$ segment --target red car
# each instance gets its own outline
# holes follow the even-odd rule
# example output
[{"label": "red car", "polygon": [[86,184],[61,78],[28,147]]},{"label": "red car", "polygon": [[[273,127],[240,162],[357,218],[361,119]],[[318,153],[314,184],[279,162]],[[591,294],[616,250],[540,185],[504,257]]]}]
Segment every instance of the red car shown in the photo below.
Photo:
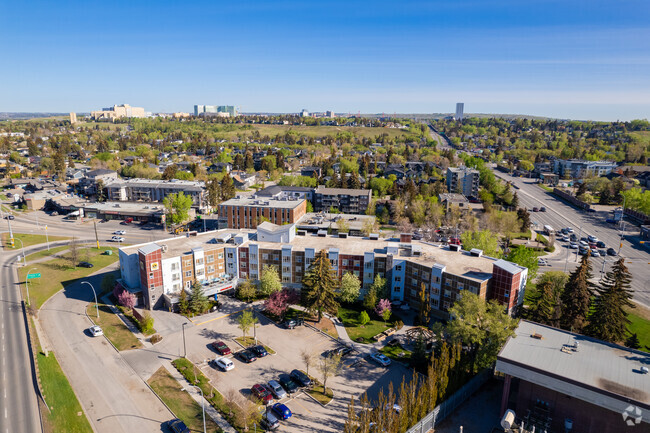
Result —
[{"label": "red car", "polygon": [[213,341],[212,346],[217,352],[223,356],[232,354],[231,353],[231,349],[222,341]]},{"label": "red car", "polygon": [[265,404],[267,404],[273,401],[273,397],[270,391],[263,385],[259,384],[255,384],[251,389],[252,394],[260,400]]}]

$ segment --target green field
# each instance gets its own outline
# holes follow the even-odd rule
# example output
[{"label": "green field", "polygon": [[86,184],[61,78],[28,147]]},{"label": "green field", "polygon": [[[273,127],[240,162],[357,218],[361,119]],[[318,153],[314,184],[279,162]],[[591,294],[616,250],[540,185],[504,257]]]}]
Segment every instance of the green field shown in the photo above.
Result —
[{"label": "green field", "polygon": [[87,305],[86,311],[88,315],[96,325],[101,327],[105,335],[119,351],[142,348],[142,344],[115,313],[113,313],[109,306],[101,303],[98,304],[99,316],[97,320],[97,310],[93,301]]},{"label": "green field", "polygon": [[629,329],[631,333],[636,333],[642,346],[640,349],[650,353],[650,319],[647,317],[650,316],[650,312],[648,309],[638,306],[636,309],[628,310],[628,318],[631,322]]},{"label": "green field", "polygon": [[352,309],[341,306],[338,310],[338,316],[343,323],[350,338],[356,342],[359,337],[363,337],[366,342],[371,341],[371,338],[391,327],[391,323],[397,318],[393,318],[385,324],[382,320],[373,320],[373,314],[370,314],[371,320],[363,328],[358,321],[360,310]]},{"label": "green field", "polygon": [[[14,233],[14,239],[20,239],[23,243],[25,248],[26,247],[39,244],[46,244],[46,236],[44,235],[25,234],[19,233]],[[9,244],[9,233],[2,233],[2,243],[4,247],[10,249]],[[57,241],[65,240],[70,239],[69,237],[49,236],[48,238],[50,243]],[[14,241],[14,249],[20,249],[22,245],[20,241]]]},{"label": "green field", "polygon": [[[202,411],[201,406],[186,392],[181,390],[181,386],[170,374],[164,367],[160,367],[148,381],[149,384],[156,393],[172,411],[174,415],[183,421],[192,432],[203,432]],[[209,416],[206,416],[207,432],[214,432],[221,431],[215,423],[211,420]]]},{"label": "green field", "polygon": [[650,145],[650,131],[639,131],[635,132],[629,132],[630,135],[640,140],[640,142],[646,145]]},{"label": "green field", "polygon": [[228,139],[235,138],[239,135],[252,135],[254,131],[258,131],[261,136],[267,135],[273,137],[279,134],[284,135],[290,131],[294,133],[298,136],[317,137],[321,137],[330,136],[335,137],[339,134],[351,134],[358,137],[363,137],[373,139],[378,136],[385,134],[390,138],[405,137],[410,134],[408,130],[404,130],[392,128],[376,127],[355,127],[333,126],[317,126],[283,125],[254,125],[246,125],[246,128],[236,127],[214,133],[219,136]]},{"label": "green field", "polygon": [[[112,264],[118,260],[117,249],[112,247],[90,248],[80,248],[79,261],[88,261],[95,266],[92,268],[74,268],[70,266],[70,261],[65,258],[56,258],[43,262],[37,263],[30,265],[31,254],[27,260],[28,266],[19,268],[18,273],[19,281],[23,283],[23,296],[25,296],[25,290],[24,283],[27,272],[32,273],[41,273],[41,278],[31,279],[29,282],[30,303],[39,309],[45,301],[68,284],[76,280],[87,276],[103,268]],[[103,252],[109,249],[113,251],[113,255],[104,255]],[[70,256],[67,252],[64,257]],[[97,286],[95,290],[101,290]]]}]

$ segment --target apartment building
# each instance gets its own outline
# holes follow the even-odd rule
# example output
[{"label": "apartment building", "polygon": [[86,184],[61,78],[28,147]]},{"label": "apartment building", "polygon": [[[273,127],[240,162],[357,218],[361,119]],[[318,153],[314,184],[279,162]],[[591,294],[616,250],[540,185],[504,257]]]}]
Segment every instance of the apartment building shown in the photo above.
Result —
[{"label": "apartment building", "polygon": [[238,196],[239,197],[228,200],[219,205],[219,219],[218,223],[220,228],[251,229],[255,228],[265,220],[278,225],[295,223],[305,215],[306,211],[306,200],[295,197],[279,197],[259,198],[255,196],[249,197]]},{"label": "apartment building", "polygon": [[[196,280],[203,284],[206,295],[213,295],[232,288],[239,279],[259,280],[265,265],[277,266],[283,286],[300,290],[303,278],[318,253],[324,250],[338,277],[350,271],[360,279],[364,294],[377,275],[386,278],[390,299],[404,301],[414,308],[419,308],[419,291],[423,284],[427,292],[433,316],[447,320],[449,309],[466,289],[485,299],[498,299],[512,312],[514,307],[523,303],[527,269],[505,261],[482,256],[480,251],[456,251],[409,239],[356,239],[352,242],[345,238],[320,234],[296,235],[295,224],[281,226],[264,221],[256,231],[227,229],[120,248],[121,283],[133,292],[141,291],[147,307],[172,306],[177,300],[181,290],[189,291]],[[496,281],[498,288],[492,289]]]},{"label": "apartment building", "polygon": [[114,105],[113,107],[105,108],[95,111],[91,111],[91,118],[95,120],[113,120],[121,118],[132,118],[130,117],[140,118],[147,117],[144,108],[140,107],[133,107],[128,104],[123,104],[121,105]]},{"label": "apartment building", "polygon": [[365,214],[371,201],[372,195],[372,190],[336,188],[330,188],[319,186],[313,192],[314,201],[313,205],[315,212],[327,211],[331,208],[338,209],[341,213],[358,214]]},{"label": "apartment building", "polygon": [[478,198],[480,174],[477,170],[466,167],[461,167],[457,168],[453,167],[448,167],[446,177],[447,188],[449,193],[458,193],[467,197]]},{"label": "apartment building", "polygon": [[194,116],[209,116],[211,115],[216,116],[223,115],[226,117],[234,117],[238,114],[235,106],[231,106],[201,105],[194,105]]},{"label": "apartment building", "polygon": [[553,163],[553,172],[562,177],[578,178],[583,178],[591,176],[603,176],[608,174],[617,168],[617,163],[613,161],[590,161],[574,159],[568,160],[555,160]]},{"label": "apartment building", "polygon": [[162,202],[168,194],[183,192],[184,194],[192,197],[194,208],[204,209],[207,205],[204,182],[179,180],[175,179],[167,181],[134,178],[132,179],[117,179],[105,184],[108,200],[113,201],[154,202]]}]

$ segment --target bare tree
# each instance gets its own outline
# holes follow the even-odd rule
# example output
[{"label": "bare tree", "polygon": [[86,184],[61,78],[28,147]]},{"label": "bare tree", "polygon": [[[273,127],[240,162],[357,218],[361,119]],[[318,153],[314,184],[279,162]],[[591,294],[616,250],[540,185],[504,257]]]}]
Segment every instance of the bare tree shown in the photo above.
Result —
[{"label": "bare tree", "polygon": [[326,394],[326,385],[328,378],[335,376],[339,373],[341,365],[341,355],[335,355],[330,357],[326,357],[321,360],[318,367],[322,375],[323,379],[323,393]]},{"label": "bare tree", "polygon": [[301,358],[303,361],[305,365],[306,369],[306,374],[309,375],[309,370],[310,366],[312,366],[314,362],[314,354],[307,350],[308,349],[303,349],[301,352]]},{"label": "bare tree", "polygon": [[72,241],[69,245],[69,255],[72,266],[75,267],[77,266],[79,257],[79,247],[76,238],[73,237]]}]

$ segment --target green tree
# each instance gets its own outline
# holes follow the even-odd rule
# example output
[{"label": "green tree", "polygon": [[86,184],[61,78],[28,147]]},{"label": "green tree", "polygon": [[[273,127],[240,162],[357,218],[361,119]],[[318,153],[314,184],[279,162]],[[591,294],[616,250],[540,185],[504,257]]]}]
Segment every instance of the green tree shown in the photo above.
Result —
[{"label": "green tree", "polygon": [[336,222],[336,225],[339,233],[348,233],[350,229],[349,230],[349,225],[347,221],[342,217]]},{"label": "green tree", "polygon": [[506,260],[510,261],[524,267],[528,268],[528,282],[533,281],[536,277],[539,266],[538,263],[538,257],[536,251],[531,248],[527,248],[523,246],[519,246],[511,249],[510,253],[507,255]]},{"label": "green tree", "polygon": [[264,265],[260,278],[259,285],[259,289],[262,294],[267,296],[274,292],[282,290],[282,286],[280,278],[277,267],[273,265]]},{"label": "green tree", "polygon": [[361,283],[358,277],[350,272],[347,272],[342,276],[339,298],[341,302],[348,303],[352,303],[358,300],[359,296]]},{"label": "green tree", "polygon": [[192,197],[188,195],[186,196],[181,190],[180,192],[167,195],[164,199],[163,204],[166,210],[167,218],[172,224],[179,224],[183,223],[189,219],[189,211],[193,203]]},{"label": "green tree", "polygon": [[375,293],[378,298],[389,298],[387,283],[387,279],[383,278],[378,274],[377,274],[371,286]]},{"label": "green tree", "polygon": [[537,284],[537,288],[538,292],[532,302],[532,305],[527,314],[530,320],[547,325],[551,325],[553,320],[556,299],[552,284],[550,281],[546,281],[540,284]]},{"label": "green tree", "polygon": [[189,307],[192,313],[197,314],[201,314],[205,312],[209,307],[210,303],[203,291],[202,285],[198,282],[195,282],[192,286],[192,290],[189,302]]},{"label": "green tree", "polygon": [[366,325],[370,320],[369,313],[368,315],[367,311],[364,310],[360,312],[359,317],[358,319],[360,324],[362,327]]},{"label": "green tree", "polygon": [[430,320],[430,313],[431,311],[430,300],[426,286],[424,282],[421,285],[419,292],[419,299],[420,303],[418,315],[418,324],[423,326],[428,327]]},{"label": "green tree", "polygon": [[183,315],[187,315],[190,311],[189,302],[187,298],[187,293],[183,290],[182,289],[179,298],[179,302],[178,304],[180,313]]},{"label": "green tree", "polygon": [[641,346],[637,333],[632,333],[625,343],[625,346],[630,348],[633,349],[637,350],[641,348]]},{"label": "green tree", "polygon": [[338,310],[339,305],[336,300],[336,290],[338,286],[338,279],[331,266],[325,250],[321,250],[316,256],[305,275],[302,282],[304,302],[309,313],[317,312],[319,322],[324,311],[335,315]]},{"label": "green tree", "polygon": [[629,321],[625,308],[634,308],[632,301],[632,292],[630,288],[631,276],[624,262],[624,258],[620,258],[606,275],[599,289],[593,304],[593,311],[589,318],[589,323],[585,330],[586,334],[602,340],[614,343],[624,342],[628,333]]},{"label": "green tree", "polygon": [[378,297],[376,285],[372,284],[368,289],[364,297],[363,301],[363,305],[367,310],[372,311],[375,307],[379,298]]},{"label": "green tree", "polygon": [[206,183],[207,196],[208,204],[213,207],[215,207],[219,204],[221,195],[221,185],[219,181],[216,177],[211,177]]},{"label": "green tree", "polygon": [[468,251],[475,248],[482,250],[484,254],[493,257],[498,257],[500,254],[498,244],[498,238],[496,234],[489,230],[484,230],[480,231],[466,231],[461,236],[461,241],[464,249]]},{"label": "green tree", "polygon": [[496,360],[496,355],[509,336],[513,336],[517,321],[505,313],[503,306],[496,301],[485,302],[475,294],[465,290],[461,299],[456,301],[449,311],[450,315],[454,319],[449,322],[447,329],[453,340],[461,341],[463,344],[471,347],[474,360],[474,370],[486,367]]},{"label": "green tree", "polygon": [[244,301],[249,302],[256,296],[257,291],[255,285],[247,278],[245,281],[238,285],[237,290],[237,295],[239,299]]},{"label": "green tree", "polygon": [[244,338],[246,337],[248,332],[252,326],[254,326],[258,321],[251,310],[244,310],[237,318],[238,327],[242,330]]},{"label": "green tree", "polygon": [[221,184],[221,200],[224,201],[228,200],[236,196],[236,190],[233,179],[230,175],[226,174],[223,178]]},{"label": "green tree", "polygon": [[560,325],[563,329],[578,333],[582,333],[583,328],[586,327],[592,293],[592,284],[588,281],[592,278],[589,253],[582,257],[581,263],[578,268],[571,273],[568,280],[561,298],[562,315],[561,316]]}]

